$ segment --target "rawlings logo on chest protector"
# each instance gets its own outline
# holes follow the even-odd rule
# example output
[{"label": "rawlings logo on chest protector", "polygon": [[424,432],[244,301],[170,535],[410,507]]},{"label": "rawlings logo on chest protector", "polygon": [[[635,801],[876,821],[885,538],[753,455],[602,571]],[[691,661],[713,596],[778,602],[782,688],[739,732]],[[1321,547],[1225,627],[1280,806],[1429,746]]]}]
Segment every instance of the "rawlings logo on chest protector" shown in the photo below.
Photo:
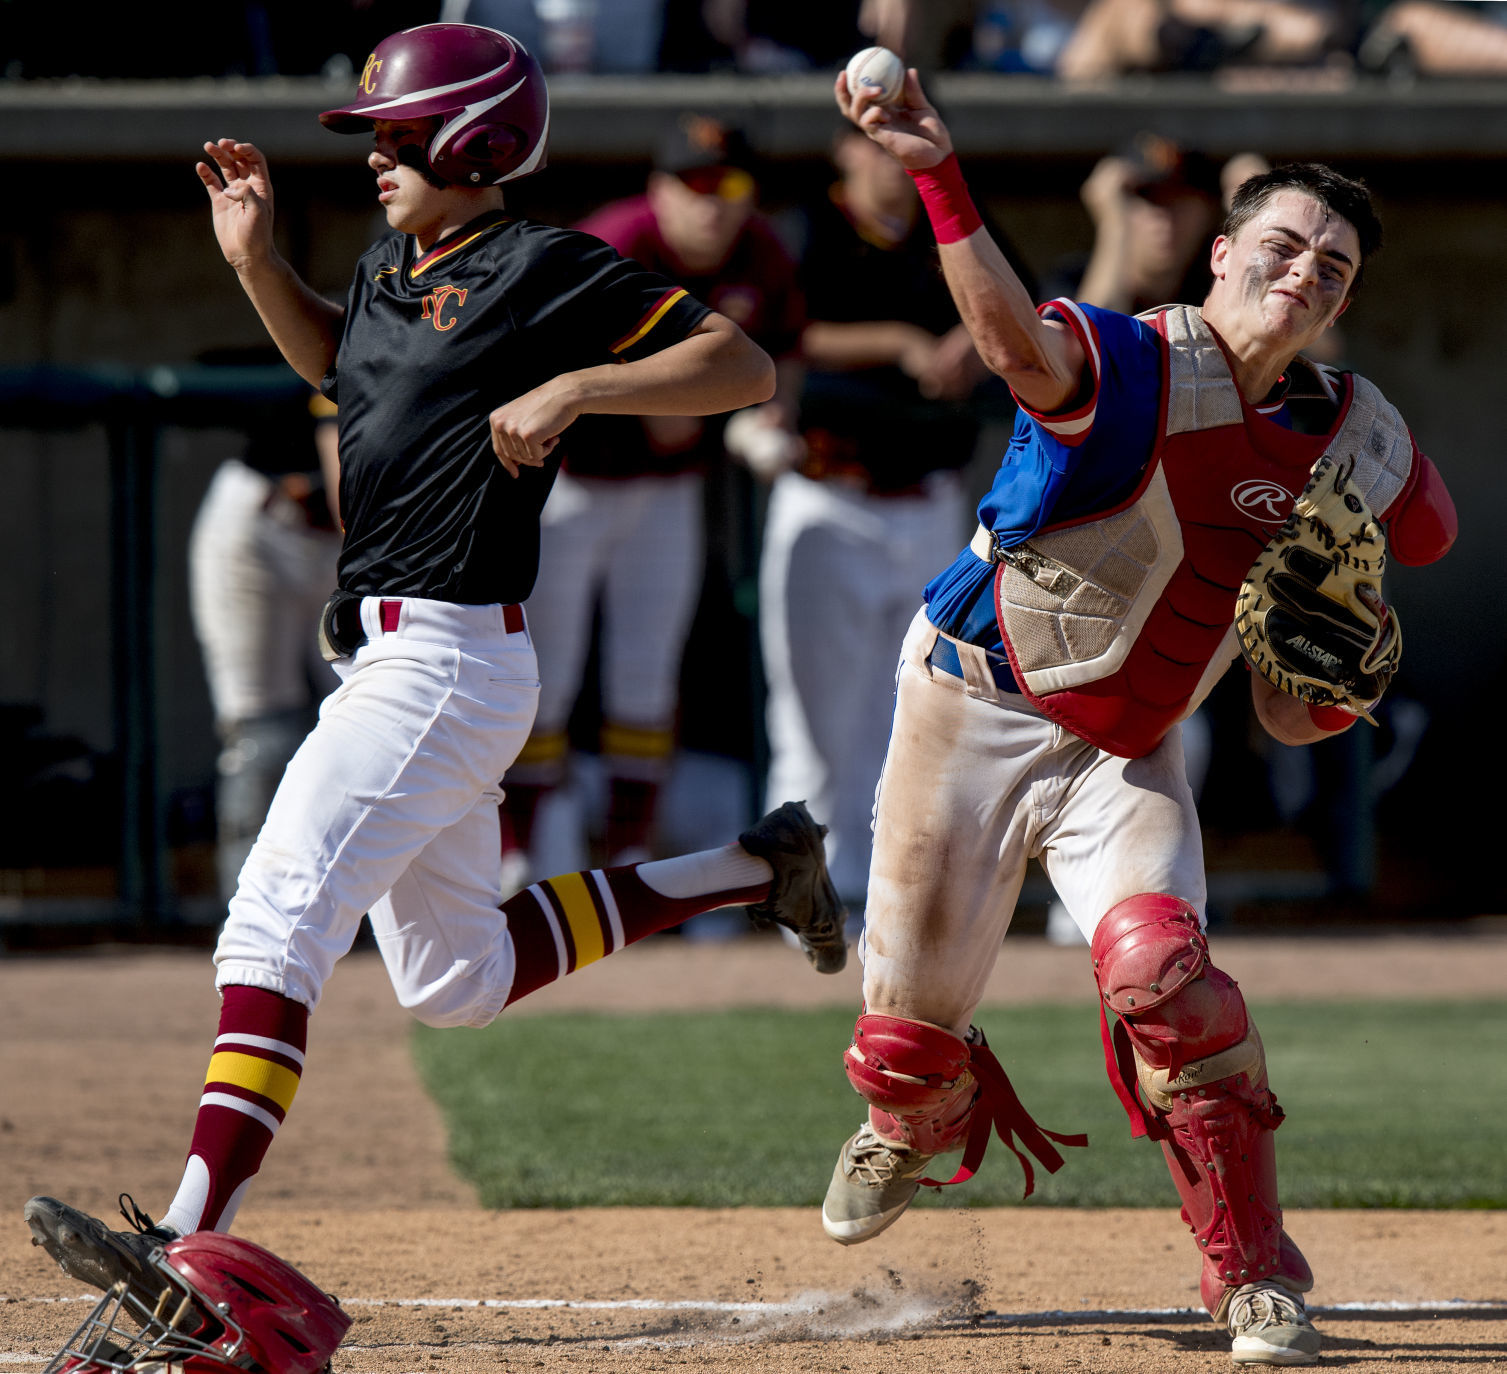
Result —
[{"label": "rawlings logo on chest protector", "polygon": [[1251,516],[1264,523],[1280,524],[1291,509],[1293,494],[1285,487],[1266,479],[1255,479],[1239,483],[1230,491],[1230,498],[1236,509],[1244,515]]}]

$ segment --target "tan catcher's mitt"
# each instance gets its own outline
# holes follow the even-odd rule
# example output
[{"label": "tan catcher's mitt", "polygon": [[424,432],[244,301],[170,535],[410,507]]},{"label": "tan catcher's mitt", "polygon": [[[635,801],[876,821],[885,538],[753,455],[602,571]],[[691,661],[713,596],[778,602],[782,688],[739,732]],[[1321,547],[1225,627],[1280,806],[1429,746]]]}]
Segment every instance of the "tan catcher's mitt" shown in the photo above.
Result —
[{"label": "tan catcher's mitt", "polygon": [[1244,655],[1253,668],[1277,688],[1315,706],[1337,706],[1375,724],[1370,712],[1395,672],[1401,656],[1401,628],[1380,592],[1386,557],[1385,537],[1366,503],[1351,481],[1354,461],[1339,463],[1326,454],[1316,465],[1289,518],[1252,565],[1238,594],[1235,625]]}]

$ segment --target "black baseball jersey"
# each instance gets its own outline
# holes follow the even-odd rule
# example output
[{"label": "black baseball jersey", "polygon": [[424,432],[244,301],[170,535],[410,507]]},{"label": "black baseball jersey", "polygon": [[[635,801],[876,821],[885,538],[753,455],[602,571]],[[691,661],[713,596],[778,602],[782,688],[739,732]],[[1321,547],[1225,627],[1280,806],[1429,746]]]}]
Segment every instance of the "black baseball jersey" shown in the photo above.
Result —
[{"label": "black baseball jersey", "polygon": [[358,262],[336,363],[321,388],[340,408],[341,510],[346,530],[339,568],[340,589],[362,595],[408,595],[467,604],[525,601],[537,576],[539,516],[559,462],[510,476],[493,453],[488,422],[492,409],[566,371],[645,356],[686,337],[710,312],[680,287],[626,259],[590,235],[514,218],[499,210],[478,218],[420,255],[410,235],[387,235]]},{"label": "black baseball jersey", "polygon": [[[911,490],[932,470],[961,467],[971,459],[979,427],[978,413],[971,405],[926,399],[915,381],[895,365],[879,365],[834,372],[808,370],[798,421],[807,442],[809,475],[862,476],[878,493]],[[904,237],[889,242],[867,235],[845,210],[839,187],[808,209],[800,275],[810,320],[848,324],[882,319],[909,322],[940,336],[959,323],[958,315],[939,267],[934,238],[923,214]]]}]

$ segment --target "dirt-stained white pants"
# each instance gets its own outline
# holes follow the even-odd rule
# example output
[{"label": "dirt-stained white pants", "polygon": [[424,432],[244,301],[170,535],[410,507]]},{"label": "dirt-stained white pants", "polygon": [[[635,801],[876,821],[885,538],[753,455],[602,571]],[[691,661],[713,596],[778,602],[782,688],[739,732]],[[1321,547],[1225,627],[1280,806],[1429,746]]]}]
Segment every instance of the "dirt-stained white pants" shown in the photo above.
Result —
[{"label": "dirt-stained white pants", "polygon": [[[983,667],[981,652],[962,646],[966,680],[931,668],[926,662],[938,634],[922,612],[906,635],[898,672],[894,726],[879,789],[865,931],[860,945],[867,1011],[921,1020],[965,1034],[1001,950],[1030,860],[1037,857],[1085,937],[1110,907],[1139,892],[1178,894],[1203,912],[1206,894],[1201,835],[1176,730],[1147,757],[1130,761],[1097,749],[1045,717],[1019,694],[1000,691]],[[1091,972],[1085,967],[1085,994],[1091,995]]]},{"label": "dirt-stained white pants", "polygon": [[291,760],[241,877],[216,949],[217,985],[245,984],[274,991],[314,1009],[336,961],[348,951],[366,912],[400,1003],[427,1024],[482,1026],[500,1013],[512,985],[515,957],[500,903],[499,782],[529,734],[539,690],[534,652],[527,629],[507,633],[502,605],[462,605],[401,597],[396,628],[382,631],[381,598],[366,597],[360,607],[368,642],[335,666],[342,683],[322,704],[318,723]]}]

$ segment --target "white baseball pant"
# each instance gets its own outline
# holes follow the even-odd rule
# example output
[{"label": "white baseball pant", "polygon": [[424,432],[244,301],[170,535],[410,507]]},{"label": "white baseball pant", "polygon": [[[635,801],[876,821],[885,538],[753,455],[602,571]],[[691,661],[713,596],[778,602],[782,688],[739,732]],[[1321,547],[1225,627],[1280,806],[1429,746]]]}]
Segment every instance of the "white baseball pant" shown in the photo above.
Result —
[{"label": "white baseball pant", "polygon": [[610,480],[560,473],[541,515],[541,553],[538,580],[527,605],[539,663],[540,691],[538,725],[541,732],[564,731],[582,684],[597,596],[602,600],[601,687],[603,714],[617,724],[667,729],[675,717],[681,657],[699,596],[704,564],[703,477],[693,473]]},{"label": "white baseball pant", "polygon": [[215,717],[224,724],[308,706],[310,678],[334,688],[336,678],[316,655],[315,630],[322,605],[335,586],[340,535],[311,528],[294,502],[277,496],[272,479],[234,458],[219,465],[196,513],[189,539],[190,609],[203,656]]},{"label": "white baseball pant", "polygon": [[[965,1035],[1001,948],[1031,859],[1036,857],[1087,939],[1109,908],[1137,893],[1160,892],[1183,897],[1203,913],[1206,895],[1202,840],[1177,730],[1171,732],[1149,756],[1131,761],[1099,750],[1045,717],[1019,694],[998,691],[982,666],[965,680],[933,669],[926,663],[938,633],[921,612],[913,620],[898,669],[895,721],[877,798],[874,853],[865,928],[860,944],[867,1011],[922,1020]],[[963,645],[965,672],[971,646]]]},{"label": "white baseball pant", "polygon": [[360,607],[368,642],[335,666],[342,683],[322,704],[318,722],[290,763],[244,869],[215,953],[218,986],[248,983],[314,1007],[337,960],[348,951],[366,912],[400,1003],[428,1025],[482,1027],[501,1011],[511,987],[515,958],[500,903],[499,782],[529,734],[539,689],[528,630],[507,633],[502,605],[469,606],[403,597],[395,630],[381,630],[381,598],[366,597]]},{"label": "white baseball pant", "polygon": [[839,893],[854,907],[862,903],[868,877],[875,789],[884,760],[893,711],[895,650],[912,618],[918,594],[934,571],[956,553],[968,520],[961,481],[951,472],[932,474],[925,495],[876,497],[835,481],[815,481],[794,473],[782,474],[773,485],[765,523],[760,570],[760,636],[768,692],[766,713],[770,760],[766,794],[770,807],[787,798],[805,798],[812,813],[830,827],[826,842],[829,869]]}]

